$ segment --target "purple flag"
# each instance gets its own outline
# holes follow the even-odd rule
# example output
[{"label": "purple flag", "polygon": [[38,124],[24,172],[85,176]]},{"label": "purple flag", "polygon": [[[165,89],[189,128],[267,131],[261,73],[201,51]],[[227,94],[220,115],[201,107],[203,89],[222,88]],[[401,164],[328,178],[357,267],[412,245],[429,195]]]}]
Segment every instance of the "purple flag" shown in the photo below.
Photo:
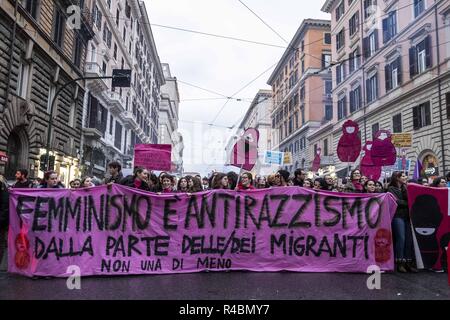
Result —
[{"label": "purple flag", "polygon": [[419,179],[421,175],[420,173],[422,170],[422,165],[418,158],[417,160],[416,163],[416,164],[413,175],[413,179],[416,180],[418,180]]}]

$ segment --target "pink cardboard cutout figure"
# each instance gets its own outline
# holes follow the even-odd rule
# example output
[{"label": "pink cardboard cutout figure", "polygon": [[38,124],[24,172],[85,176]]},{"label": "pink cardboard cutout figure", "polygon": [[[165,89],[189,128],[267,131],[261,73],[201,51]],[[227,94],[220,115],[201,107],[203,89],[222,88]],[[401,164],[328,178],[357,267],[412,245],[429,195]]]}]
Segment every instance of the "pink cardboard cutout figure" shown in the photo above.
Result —
[{"label": "pink cardboard cutout figure", "polygon": [[321,152],[321,148],[317,148],[316,154],[314,159],[313,162],[312,171],[317,172],[319,170],[321,161],[321,156],[320,158]]},{"label": "pink cardboard cutout figure", "polygon": [[343,125],[342,130],[343,130],[343,134],[339,140],[337,148],[337,154],[339,159],[343,162],[355,162],[360,154],[361,148],[361,141],[358,135],[359,127],[357,123],[351,120],[347,120]]},{"label": "pink cardboard cutout figure", "polygon": [[391,135],[390,131],[386,130],[380,130],[375,134],[375,138],[373,143],[371,155],[373,163],[378,166],[386,166],[395,165],[397,158],[397,154],[395,146],[391,143]]},{"label": "pink cardboard cutout figure", "polygon": [[382,167],[374,165],[371,155],[372,154],[372,150],[373,142],[371,141],[366,141],[366,143],[361,154],[362,156],[360,164],[361,172],[364,176],[366,176],[370,179],[377,180],[379,179],[381,175],[381,171]]},{"label": "pink cardboard cutout figure", "polygon": [[254,128],[247,128],[243,134],[235,144],[233,148],[233,155],[231,161],[231,165],[241,168],[244,170],[249,171],[253,168],[257,161],[258,157],[258,150],[257,150],[259,138],[259,131]]}]

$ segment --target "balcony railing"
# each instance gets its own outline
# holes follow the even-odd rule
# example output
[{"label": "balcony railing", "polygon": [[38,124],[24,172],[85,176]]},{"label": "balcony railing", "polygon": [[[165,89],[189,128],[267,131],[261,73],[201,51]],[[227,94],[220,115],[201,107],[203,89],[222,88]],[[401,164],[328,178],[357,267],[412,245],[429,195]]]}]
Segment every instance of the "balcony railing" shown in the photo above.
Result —
[{"label": "balcony railing", "polygon": [[138,124],[134,115],[131,111],[126,111],[120,114],[124,125],[127,129],[137,129],[139,125]]},{"label": "balcony railing", "polygon": [[[102,68],[101,67],[98,63],[94,62],[87,62],[86,64],[85,75],[88,77],[104,77],[105,75]],[[99,94],[104,92],[108,87],[107,82],[106,84],[105,79],[96,79],[92,80],[88,80],[87,86],[88,86],[90,90],[94,92]]]},{"label": "balcony railing", "polygon": [[109,102],[109,108],[111,113],[119,115],[123,112],[125,111],[125,106],[124,108],[125,103],[123,98],[122,98],[118,92],[108,91],[105,95],[106,100]]}]

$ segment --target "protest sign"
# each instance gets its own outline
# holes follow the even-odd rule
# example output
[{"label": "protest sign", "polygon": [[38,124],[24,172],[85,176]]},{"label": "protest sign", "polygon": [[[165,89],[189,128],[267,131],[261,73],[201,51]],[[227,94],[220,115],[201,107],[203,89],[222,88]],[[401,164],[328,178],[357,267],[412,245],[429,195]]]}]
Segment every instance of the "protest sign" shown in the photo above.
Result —
[{"label": "protest sign", "polygon": [[13,189],[10,197],[9,272],[30,276],[67,276],[66,271],[69,265],[80,266],[82,276],[98,275],[156,274],[227,270],[334,272],[366,272],[368,266],[377,265],[383,270],[393,270],[393,255],[391,233],[391,220],[396,208],[395,200],[390,193],[369,195],[319,192],[298,187],[277,188],[240,192],[225,190],[208,191],[195,194],[170,194],[158,195],[115,184],[75,190],[59,189]]},{"label": "protest sign", "polygon": [[419,249],[422,261],[425,268],[431,268],[439,270],[448,268],[447,261],[447,249],[450,239],[450,219],[449,192],[449,188],[437,188],[425,187],[414,184],[408,184],[408,201],[412,225]]},{"label": "protest sign", "polygon": [[339,159],[343,162],[355,162],[360,155],[361,147],[361,140],[358,135],[359,127],[357,123],[351,120],[347,120],[343,125],[342,129],[343,133],[339,140],[337,148],[337,154]]},{"label": "protest sign", "polygon": [[284,152],[283,155],[283,165],[292,165],[293,163],[292,153],[290,152]]},{"label": "protest sign", "polygon": [[134,151],[134,166],[141,166],[149,170],[156,170],[171,171],[171,144],[136,144]]},{"label": "protest sign", "polygon": [[283,152],[273,151],[266,151],[265,154],[264,159],[264,163],[267,164],[271,164],[282,165],[283,163],[284,157]]},{"label": "protest sign", "polygon": [[233,147],[233,151],[231,160],[230,165],[249,171],[251,171],[255,165],[258,159],[258,151],[259,131],[254,128],[249,128],[244,131],[242,135]]}]

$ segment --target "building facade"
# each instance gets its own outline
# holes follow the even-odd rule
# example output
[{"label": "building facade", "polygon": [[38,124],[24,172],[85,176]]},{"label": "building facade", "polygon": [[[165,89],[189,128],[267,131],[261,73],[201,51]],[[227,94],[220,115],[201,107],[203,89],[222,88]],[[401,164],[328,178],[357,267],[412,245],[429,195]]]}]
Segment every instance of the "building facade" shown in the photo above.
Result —
[{"label": "building facade", "polygon": [[180,99],[177,81],[176,77],[172,77],[169,64],[163,63],[162,67],[165,79],[165,84],[161,88],[161,102],[159,112],[159,143],[164,144],[170,144],[172,147],[172,167],[171,171],[180,175],[183,173],[183,153],[184,145],[182,136],[178,131],[179,109],[179,105]]},{"label": "building facade", "polygon": [[272,167],[264,165],[264,152],[267,150],[271,150],[272,146],[271,138],[271,120],[270,118],[272,106],[273,108],[272,94],[271,90],[266,90],[260,89],[250,104],[250,106],[238,127],[235,134],[229,140],[226,147],[227,163],[230,163],[233,155],[233,148],[237,140],[243,133],[246,129],[251,128],[257,129],[259,133],[258,148],[258,159],[253,169],[253,173],[262,175],[270,173]]},{"label": "building facade", "polygon": [[84,174],[103,177],[106,171],[108,162],[118,161],[126,168],[131,168],[135,144],[144,143],[158,143],[158,117],[161,98],[160,89],[165,82],[163,73],[150,26],[144,1],[134,0],[95,0],[92,5],[93,26],[95,35],[88,45],[87,59],[85,71],[85,76],[110,76],[113,69],[131,69],[131,88],[117,88],[113,87],[110,79],[88,80],[84,102],[83,123],[83,164]]},{"label": "building facade", "polygon": [[331,95],[331,72],[329,68],[331,60],[331,23],[327,20],[306,19],[302,22],[267,83],[272,87],[273,105],[271,117],[272,127],[272,149],[284,152],[290,152],[293,156],[292,163],[284,168],[291,171],[295,168],[308,168],[312,165],[309,159],[309,145],[307,137],[325,121],[331,117],[332,104]]},{"label": "building facade", "polygon": [[[342,133],[342,124],[347,118],[357,122],[360,129],[362,144],[373,139],[376,132],[381,129],[386,129],[394,133],[412,133],[412,147],[397,150],[397,154],[405,154],[412,164],[409,174],[412,174],[416,160],[422,161],[425,169],[432,166],[437,168],[441,174],[450,170],[450,153],[447,142],[450,132],[450,1],[419,0],[361,1],[343,1],[327,0],[321,10],[331,14],[333,73],[333,110],[332,125],[324,125],[311,139],[311,144],[322,145],[325,139],[332,137],[332,151],[336,150],[337,145]],[[336,169],[343,177],[347,172],[347,164],[339,161],[335,155]],[[359,165],[358,160],[352,164],[353,169]]]},{"label": "building facade", "polygon": [[[53,113],[53,124],[49,144],[47,138],[52,102],[56,92],[63,84],[83,76],[87,43],[94,35],[90,9],[92,5],[92,0],[78,1],[54,0],[26,0],[22,1],[0,1],[0,49],[2,58],[0,62],[0,152],[6,154],[7,161],[0,162],[0,174],[4,174],[9,179],[14,178],[15,171],[20,168],[28,169],[31,177],[44,176],[40,166],[48,144],[50,149],[51,165],[60,175],[62,182],[66,183],[74,177],[79,175],[80,154],[81,148],[83,99],[85,92],[84,84],[80,82],[68,86],[57,96]],[[70,7],[74,4],[80,6],[79,25],[70,24],[72,15]]]}]

